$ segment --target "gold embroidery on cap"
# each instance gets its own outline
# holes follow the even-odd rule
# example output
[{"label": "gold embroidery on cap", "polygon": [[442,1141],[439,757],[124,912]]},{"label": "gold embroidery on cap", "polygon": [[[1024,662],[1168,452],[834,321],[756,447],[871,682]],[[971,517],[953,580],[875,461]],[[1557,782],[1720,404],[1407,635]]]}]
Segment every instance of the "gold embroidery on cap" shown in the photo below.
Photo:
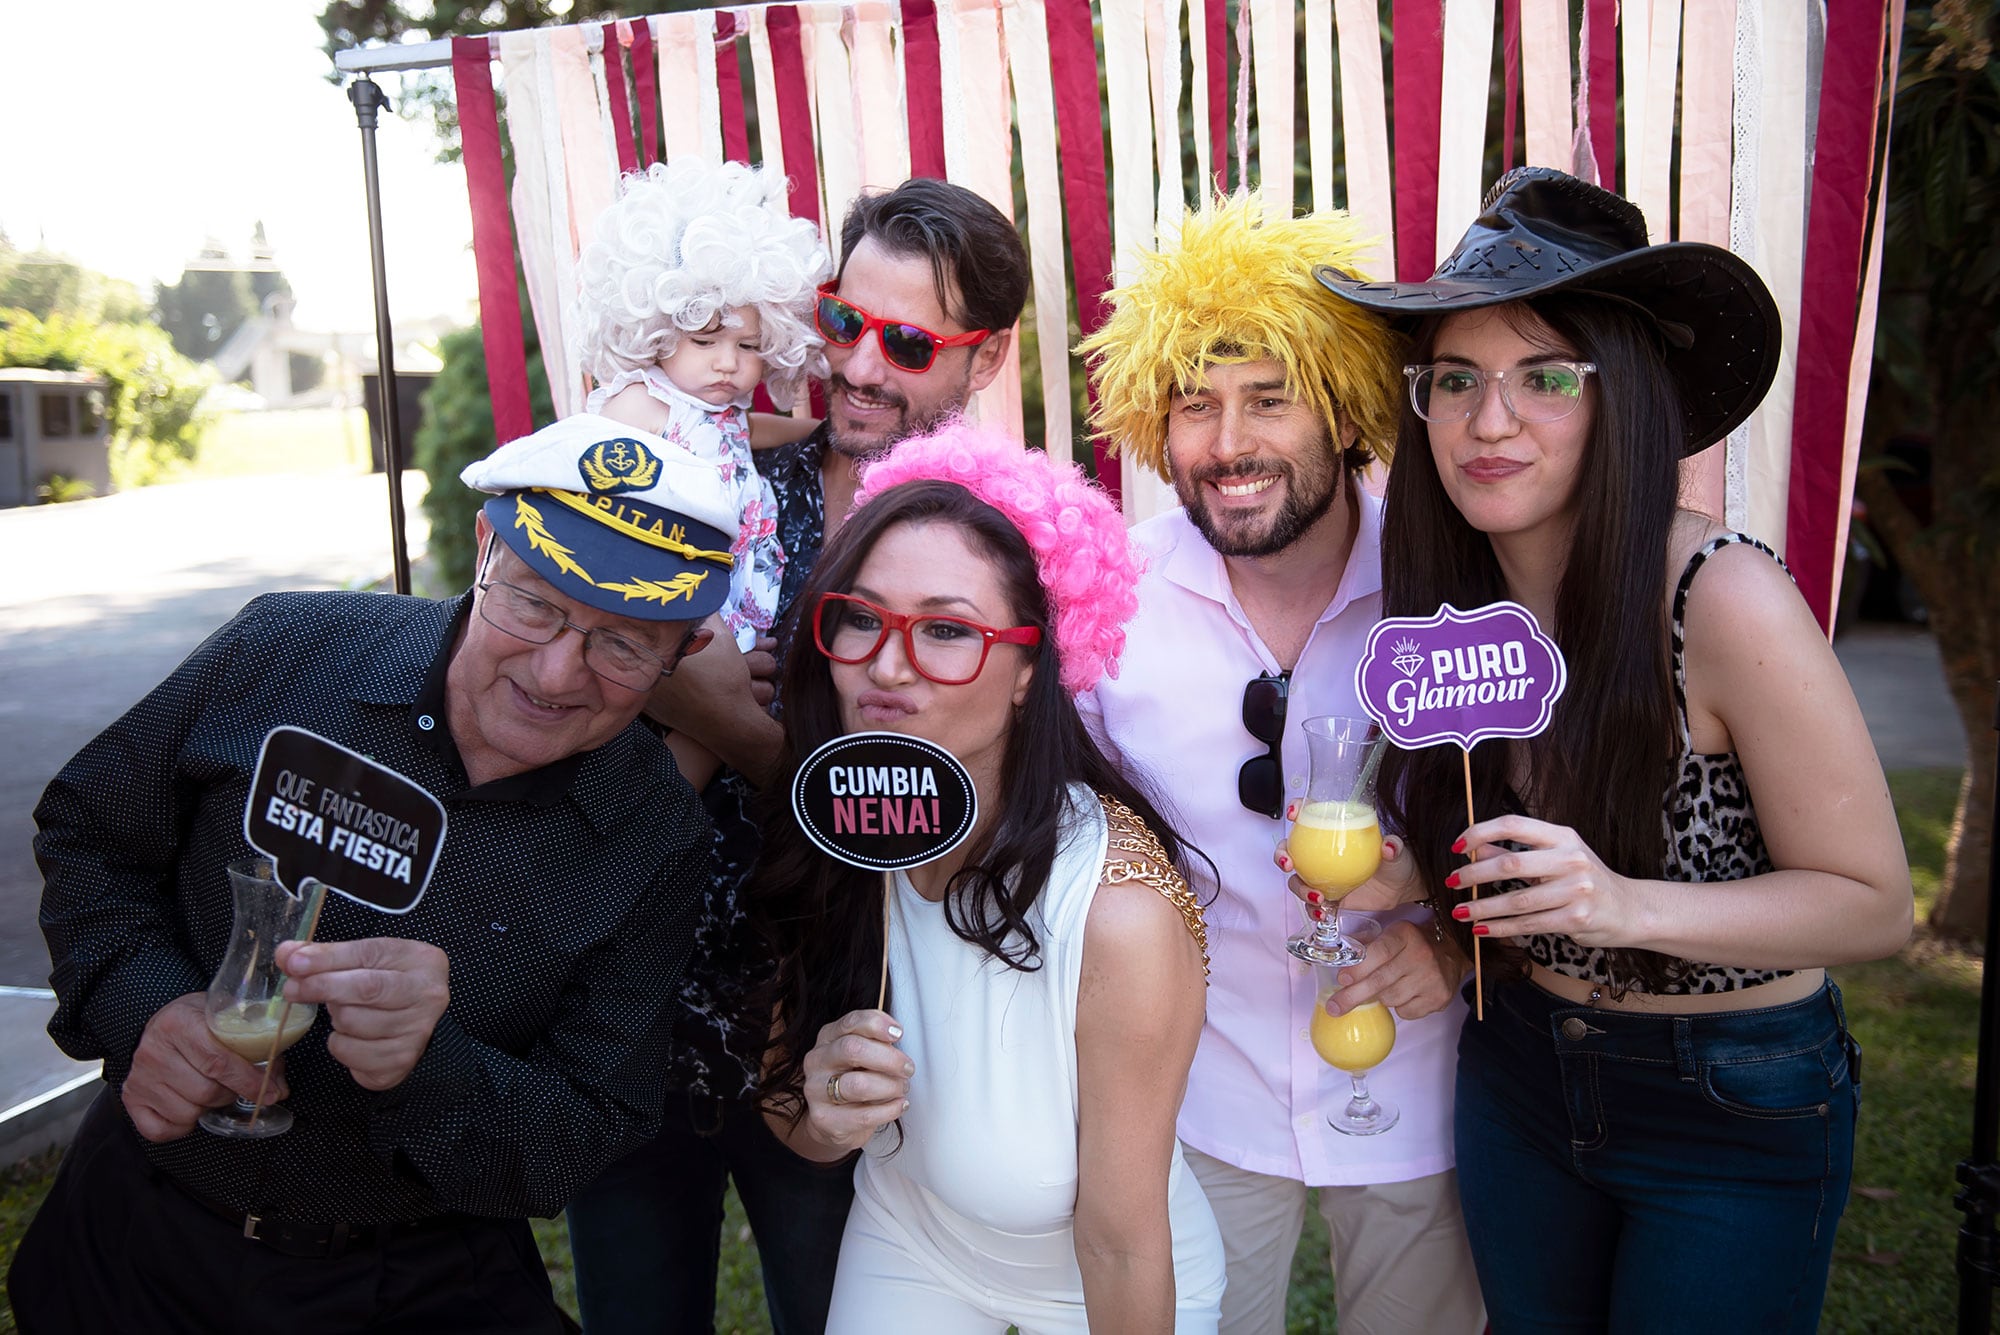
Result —
[{"label": "gold embroidery on cap", "polygon": [[586,483],[593,491],[614,493],[644,490],[654,485],[660,474],[660,461],[639,441],[628,438],[614,438],[594,445],[579,458],[579,469]]},{"label": "gold embroidery on cap", "polygon": [[559,490],[536,488],[538,492],[630,537],[678,555],[685,559],[711,562],[726,568],[733,568],[734,558],[729,552],[697,548],[679,539],[684,529],[677,525],[665,536],[625,517],[625,507],[621,505],[614,509],[601,508],[601,504],[579,494]]},{"label": "gold embroidery on cap", "polygon": [[516,493],[516,527],[525,530],[531,549],[544,555],[562,572],[572,574],[589,583],[595,583],[584,569],[574,561],[572,550],[555,541],[547,530],[541,514],[528,500],[525,493]]},{"label": "gold embroidery on cap", "polygon": [[708,577],[708,571],[688,571],[676,576],[671,581],[661,582],[635,577],[627,583],[597,585],[601,589],[622,593],[628,601],[636,599],[652,602],[667,603],[683,597],[691,601],[698,588]]}]

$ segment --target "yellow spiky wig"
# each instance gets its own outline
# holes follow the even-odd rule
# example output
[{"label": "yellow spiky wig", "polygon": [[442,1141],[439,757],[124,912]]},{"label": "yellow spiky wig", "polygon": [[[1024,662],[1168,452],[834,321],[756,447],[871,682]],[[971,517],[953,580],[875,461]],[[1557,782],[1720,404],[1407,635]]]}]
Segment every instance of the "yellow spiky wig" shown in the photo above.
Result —
[{"label": "yellow spiky wig", "polygon": [[1289,385],[1331,424],[1338,408],[1359,428],[1359,444],[1386,462],[1392,450],[1401,403],[1401,341],[1382,317],[1334,296],[1312,276],[1321,263],[1357,276],[1362,240],[1357,222],[1342,210],[1267,221],[1260,198],[1242,193],[1212,200],[1200,214],[1185,218],[1176,241],[1139,256],[1137,276],[1111,293],[1113,312],[1099,330],[1076,348],[1088,364],[1097,395],[1091,421],[1095,436],[1166,479],[1165,430],[1169,399],[1176,388],[1198,382],[1203,365],[1274,358],[1284,366]]}]

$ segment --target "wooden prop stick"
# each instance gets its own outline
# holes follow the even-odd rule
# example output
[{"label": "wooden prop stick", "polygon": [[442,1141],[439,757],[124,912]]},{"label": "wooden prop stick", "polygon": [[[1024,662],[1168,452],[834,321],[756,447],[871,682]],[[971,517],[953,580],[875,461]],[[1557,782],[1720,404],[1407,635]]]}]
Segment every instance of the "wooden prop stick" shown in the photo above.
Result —
[{"label": "wooden prop stick", "polygon": [[[1480,937],[1473,935],[1473,961],[1475,969],[1475,988],[1476,1018],[1483,1021],[1483,980]],[[1470,761],[1470,747],[1462,748],[1463,769],[1468,821],[1468,826],[1476,822]],[[1467,851],[1469,861],[1477,861],[1477,846],[1470,846]],[[1476,900],[1478,896],[1478,888],[1474,884],[1471,888],[1472,897]]]},{"label": "wooden prop stick", "polygon": [[889,973],[891,910],[894,892],[894,872],[883,871],[883,927],[884,937],[877,1005],[876,1009],[885,1010],[887,985]]},{"label": "wooden prop stick", "polygon": [[[263,1072],[248,1125],[254,1128],[261,1113],[271,1080],[272,1066],[280,1053],[286,1024],[293,1004],[288,998],[282,1003],[270,1050],[264,1062]],[[308,878],[301,887],[303,892],[312,896],[302,941],[312,940],[325,896],[326,886],[314,879]]]}]

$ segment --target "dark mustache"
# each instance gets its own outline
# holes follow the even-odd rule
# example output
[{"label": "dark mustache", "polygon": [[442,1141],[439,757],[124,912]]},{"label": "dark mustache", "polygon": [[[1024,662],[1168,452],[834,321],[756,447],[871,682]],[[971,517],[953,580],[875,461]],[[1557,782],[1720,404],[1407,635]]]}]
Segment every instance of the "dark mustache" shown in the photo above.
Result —
[{"label": "dark mustache", "polygon": [[1289,480],[1292,475],[1290,468],[1286,465],[1252,458],[1225,465],[1205,465],[1194,470],[1191,475],[1195,482],[1221,482],[1268,474],[1275,474]]},{"label": "dark mustache", "polygon": [[906,410],[909,405],[906,397],[885,388],[865,389],[854,385],[843,376],[836,373],[828,375],[827,384],[829,392],[851,392],[867,401]]}]

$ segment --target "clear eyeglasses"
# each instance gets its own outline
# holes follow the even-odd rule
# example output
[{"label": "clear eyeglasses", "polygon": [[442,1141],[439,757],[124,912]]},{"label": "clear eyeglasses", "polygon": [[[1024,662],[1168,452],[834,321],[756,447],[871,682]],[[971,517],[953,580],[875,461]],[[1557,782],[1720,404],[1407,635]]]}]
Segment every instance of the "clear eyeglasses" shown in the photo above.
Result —
[{"label": "clear eyeglasses", "polygon": [[1459,363],[1439,363],[1404,366],[1412,405],[1420,418],[1433,423],[1452,423],[1470,419],[1483,403],[1489,384],[1497,386],[1507,409],[1521,421],[1540,423],[1557,421],[1570,415],[1581,401],[1586,379],[1598,369],[1594,363],[1553,359],[1491,372]]}]

